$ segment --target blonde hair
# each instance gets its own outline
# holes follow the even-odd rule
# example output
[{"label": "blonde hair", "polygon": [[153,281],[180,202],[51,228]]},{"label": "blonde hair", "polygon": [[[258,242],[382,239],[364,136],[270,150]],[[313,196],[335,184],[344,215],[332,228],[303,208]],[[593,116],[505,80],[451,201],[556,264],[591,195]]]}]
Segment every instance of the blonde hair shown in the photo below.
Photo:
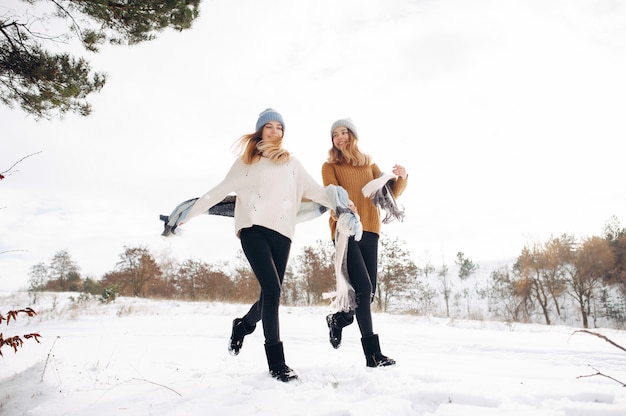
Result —
[{"label": "blonde hair", "polygon": [[371,157],[368,155],[361,152],[358,147],[357,143],[357,139],[352,130],[348,129],[350,140],[346,144],[343,151],[336,148],[333,144],[328,153],[327,163],[346,164],[354,166],[367,166],[371,164]]},{"label": "blonde hair", "polygon": [[290,154],[286,149],[282,148],[284,133],[280,140],[275,143],[267,143],[262,140],[262,132],[264,125],[260,129],[253,133],[247,134],[243,136],[235,142],[234,147],[236,152],[241,158],[244,163],[249,165],[254,163],[261,159],[264,156],[276,163],[286,163],[290,159]]}]

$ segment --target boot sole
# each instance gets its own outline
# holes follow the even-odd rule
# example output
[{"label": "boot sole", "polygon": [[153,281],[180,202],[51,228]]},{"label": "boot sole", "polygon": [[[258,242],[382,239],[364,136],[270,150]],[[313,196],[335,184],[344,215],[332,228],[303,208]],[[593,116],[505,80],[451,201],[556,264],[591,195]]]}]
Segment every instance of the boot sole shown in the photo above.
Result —
[{"label": "boot sole", "polygon": [[298,375],[291,371],[292,372],[281,374],[275,374],[271,372],[270,371],[270,375],[278,381],[287,382],[299,379]]},{"label": "boot sole", "polygon": [[233,341],[234,333],[234,329],[236,325],[241,319],[237,318],[233,320],[233,327],[230,339],[229,340],[228,347],[228,351],[231,356],[237,356],[239,353],[241,349],[243,342],[243,338],[242,340],[238,347],[234,345]]},{"label": "boot sole", "polygon": [[332,315],[328,315],[326,318],[327,323],[329,330],[329,340],[331,344],[331,345],[334,349],[338,349],[341,345],[341,340],[338,340],[338,342],[333,342],[333,340],[338,338],[333,337],[332,334],[332,327],[334,326],[332,322]]}]

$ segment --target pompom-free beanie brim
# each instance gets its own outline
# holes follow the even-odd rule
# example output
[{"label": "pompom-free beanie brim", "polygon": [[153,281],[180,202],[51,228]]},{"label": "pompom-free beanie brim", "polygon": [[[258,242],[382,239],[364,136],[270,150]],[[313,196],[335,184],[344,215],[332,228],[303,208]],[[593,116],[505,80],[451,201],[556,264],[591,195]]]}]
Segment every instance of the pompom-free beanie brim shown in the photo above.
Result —
[{"label": "pompom-free beanie brim", "polygon": [[259,117],[256,123],[256,127],[255,131],[257,131],[263,127],[266,124],[271,121],[276,121],[280,123],[285,130],[285,124],[282,115],[275,110],[271,108],[267,108],[259,114]]},{"label": "pompom-free beanie brim", "polygon": [[358,134],[355,126],[353,122],[350,118],[343,118],[345,119],[340,119],[334,122],[331,127],[330,132],[331,140],[333,135],[334,130],[338,127],[345,127],[349,129],[354,135],[357,140],[358,138]]}]

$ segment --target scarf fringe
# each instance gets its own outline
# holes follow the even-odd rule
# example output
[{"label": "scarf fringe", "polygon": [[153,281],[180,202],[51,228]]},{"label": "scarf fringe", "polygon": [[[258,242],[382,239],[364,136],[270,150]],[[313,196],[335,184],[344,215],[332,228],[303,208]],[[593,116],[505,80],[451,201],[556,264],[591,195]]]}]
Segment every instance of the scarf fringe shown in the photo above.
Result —
[{"label": "scarf fringe", "polygon": [[355,240],[360,241],[363,231],[359,215],[348,208],[349,200],[348,195],[344,188],[338,186],[330,185],[326,187],[327,196],[335,208],[335,212],[338,217],[335,238],[335,265],[336,289],[334,292],[324,293],[323,298],[328,299],[332,299],[331,306],[338,311],[343,311],[347,312],[356,308],[356,294],[354,289],[350,283],[347,268],[347,250],[348,240],[350,236],[354,236]]},{"label": "scarf fringe", "polygon": [[356,308],[356,294],[354,289],[350,283],[348,278],[347,267],[347,249],[348,235],[343,233],[338,233],[336,239],[335,267],[336,283],[336,290],[333,292],[327,292],[322,295],[324,299],[332,299],[331,303],[331,307],[337,311],[342,311],[347,312]]},{"label": "scarf fringe", "polygon": [[364,196],[370,198],[375,206],[385,211],[385,217],[381,220],[384,225],[396,220],[403,222],[405,217],[405,212],[404,207],[400,208],[397,204],[392,192],[390,185],[395,178],[395,175],[382,173],[380,177],[369,182],[361,189]]}]

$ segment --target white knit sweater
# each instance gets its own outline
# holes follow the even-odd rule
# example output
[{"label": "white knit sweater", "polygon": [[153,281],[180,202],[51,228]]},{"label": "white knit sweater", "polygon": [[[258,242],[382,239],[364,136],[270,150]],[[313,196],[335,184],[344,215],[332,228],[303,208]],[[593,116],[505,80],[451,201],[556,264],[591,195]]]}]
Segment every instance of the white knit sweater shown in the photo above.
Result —
[{"label": "white knit sweater", "polygon": [[247,165],[239,158],[235,161],[224,179],[212,189],[205,193],[192,207],[184,222],[188,222],[191,218],[204,213],[230,193],[236,193],[236,200],[234,216],[235,231],[238,236],[241,229],[255,225],[259,225],[274,230],[291,239],[295,233],[296,215],[303,197],[333,209],[323,187],[314,180],[295,157],[291,156],[287,163],[279,164],[273,162],[266,158],[262,158],[257,162],[251,165]]}]

